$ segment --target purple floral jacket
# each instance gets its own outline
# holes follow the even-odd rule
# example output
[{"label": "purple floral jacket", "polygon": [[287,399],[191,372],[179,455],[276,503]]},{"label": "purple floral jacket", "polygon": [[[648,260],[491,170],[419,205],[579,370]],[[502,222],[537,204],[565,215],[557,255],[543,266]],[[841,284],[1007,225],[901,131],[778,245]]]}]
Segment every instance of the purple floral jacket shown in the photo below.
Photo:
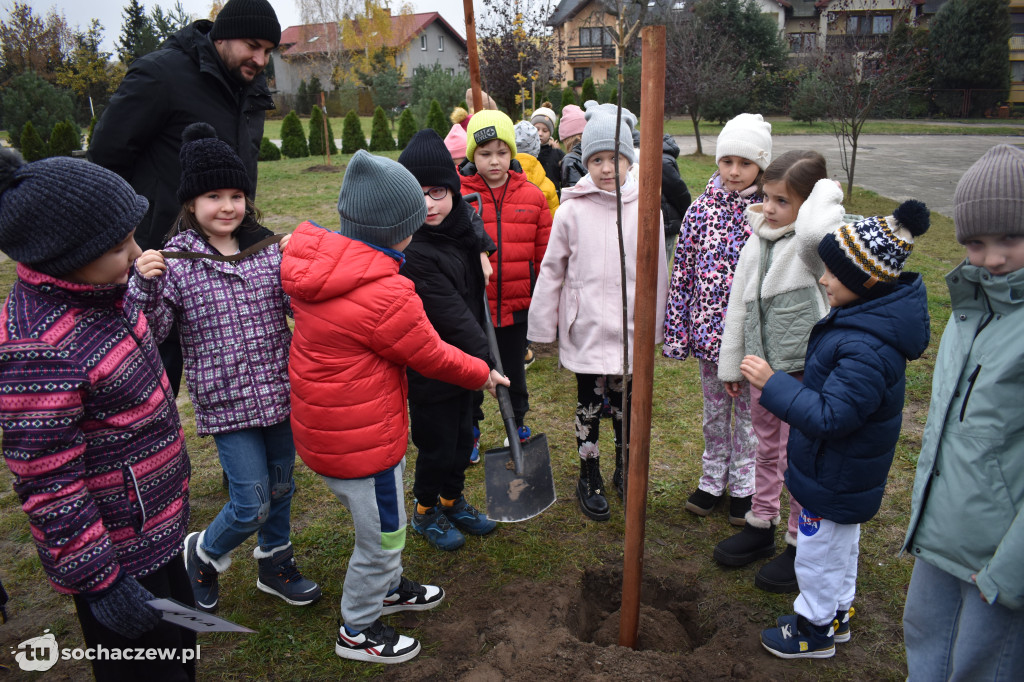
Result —
[{"label": "purple floral jacket", "polygon": [[749,205],[761,202],[761,196],[755,191],[734,192],[721,187],[716,172],[709,181],[704,193],[691,204],[683,219],[671,274],[665,318],[663,356],[682,360],[691,355],[714,363],[718,361],[725,315],[733,278],[740,252],[751,232],[743,213]]},{"label": "purple floral jacket", "polygon": [[[159,342],[165,339],[176,321],[182,346],[186,382],[193,402],[198,434],[206,435],[277,424],[290,416],[288,361],[291,335],[286,316],[291,315],[289,299],[281,287],[280,274],[281,253],[276,243],[234,264],[203,259],[168,259],[166,275],[147,279],[135,272],[129,285],[129,296],[137,300],[149,320],[154,338]],[[194,231],[188,230],[170,239],[164,250],[215,253],[214,249]],[[262,227],[249,241],[254,243],[271,233]]]}]

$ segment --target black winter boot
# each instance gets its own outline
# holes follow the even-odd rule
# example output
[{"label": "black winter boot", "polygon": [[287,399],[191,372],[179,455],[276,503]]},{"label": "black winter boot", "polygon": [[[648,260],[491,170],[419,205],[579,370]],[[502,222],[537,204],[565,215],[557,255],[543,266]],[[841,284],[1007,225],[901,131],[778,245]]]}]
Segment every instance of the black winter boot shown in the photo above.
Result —
[{"label": "black winter boot", "polygon": [[599,458],[581,459],[580,477],[577,484],[577,496],[581,510],[585,515],[596,521],[605,521],[609,519],[610,513],[609,505],[604,495],[604,484],[600,473]]},{"label": "black winter boot", "polygon": [[760,558],[768,558],[775,555],[775,530],[778,524],[778,518],[768,521],[754,517],[752,513],[746,514],[746,524],[740,532],[727,539],[722,541],[715,547],[713,556],[716,561],[724,565],[737,567],[746,565]]},{"label": "black winter boot", "polygon": [[[755,586],[763,590],[774,593],[793,593],[800,592],[795,571],[796,546],[788,543],[785,551],[758,569],[755,575]],[[787,543],[792,542],[787,534]]]},{"label": "black winter boot", "polygon": [[625,487],[623,453],[621,445],[616,444],[615,449],[616,455],[616,462],[613,474],[613,486],[620,500],[624,499]]}]

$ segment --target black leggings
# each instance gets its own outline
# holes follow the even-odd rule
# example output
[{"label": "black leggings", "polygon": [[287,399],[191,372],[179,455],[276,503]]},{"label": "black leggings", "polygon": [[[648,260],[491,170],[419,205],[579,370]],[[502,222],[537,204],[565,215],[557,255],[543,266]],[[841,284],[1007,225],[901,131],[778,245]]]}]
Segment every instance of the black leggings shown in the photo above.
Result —
[{"label": "black leggings", "polygon": [[622,375],[576,374],[578,389],[578,401],[576,411],[576,437],[580,459],[596,458],[600,455],[598,443],[600,422],[604,396],[608,396],[613,422],[614,437],[616,445],[622,445],[623,418],[628,419],[628,394],[631,387],[631,381],[626,387],[626,411],[623,410],[624,399]]}]

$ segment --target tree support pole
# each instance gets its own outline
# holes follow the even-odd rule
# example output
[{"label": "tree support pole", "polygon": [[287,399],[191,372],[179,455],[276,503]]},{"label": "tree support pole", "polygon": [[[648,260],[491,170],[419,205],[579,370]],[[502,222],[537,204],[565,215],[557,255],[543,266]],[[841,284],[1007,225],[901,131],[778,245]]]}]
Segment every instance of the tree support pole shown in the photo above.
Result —
[{"label": "tree support pole", "polygon": [[467,50],[469,63],[469,71],[472,93],[472,106],[474,112],[482,111],[483,105],[478,50],[475,29],[475,22],[473,4],[473,0],[463,0],[465,25],[466,29]]},{"label": "tree support pole", "polygon": [[634,353],[626,505],[625,550],[619,638],[618,645],[637,648],[648,484],[656,320],[658,259],[665,257],[659,247],[662,143],[664,119],[665,65],[666,30],[664,26],[646,26],[641,31],[642,47],[641,124],[639,193],[639,220],[634,311]]}]

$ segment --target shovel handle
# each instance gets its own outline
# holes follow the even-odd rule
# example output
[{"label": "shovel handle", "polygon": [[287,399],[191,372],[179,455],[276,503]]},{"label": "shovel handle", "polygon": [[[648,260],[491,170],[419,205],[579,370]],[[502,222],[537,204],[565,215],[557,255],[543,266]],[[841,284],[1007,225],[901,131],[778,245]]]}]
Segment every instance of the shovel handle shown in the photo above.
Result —
[{"label": "shovel handle", "polygon": [[[501,416],[504,422],[516,475],[523,475],[523,456],[509,391],[508,387],[498,384],[495,390]],[[485,290],[483,298],[484,305],[485,329],[487,335],[490,352],[495,361],[495,368],[500,374],[504,375],[495,333],[491,319],[489,308],[489,303]]]}]

